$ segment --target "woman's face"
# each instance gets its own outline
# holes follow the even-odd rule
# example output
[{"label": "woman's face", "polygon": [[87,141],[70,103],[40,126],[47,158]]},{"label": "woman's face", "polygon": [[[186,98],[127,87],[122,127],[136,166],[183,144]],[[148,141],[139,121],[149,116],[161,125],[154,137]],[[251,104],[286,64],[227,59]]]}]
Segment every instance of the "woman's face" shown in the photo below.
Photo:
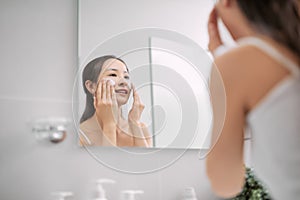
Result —
[{"label": "woman's face", "polygon": [[115,83],[114,87],[115,89],[116,96],[117,102],[119,106],[126,104],[129,98],[131,90],[131,86],[130,77],[126,67],[124,63],[119,60],[115,59],[108,59],[108,60],[104,62],[101,72],[99,76],[98,81],[100,80],[107,79],[113,80]]}]

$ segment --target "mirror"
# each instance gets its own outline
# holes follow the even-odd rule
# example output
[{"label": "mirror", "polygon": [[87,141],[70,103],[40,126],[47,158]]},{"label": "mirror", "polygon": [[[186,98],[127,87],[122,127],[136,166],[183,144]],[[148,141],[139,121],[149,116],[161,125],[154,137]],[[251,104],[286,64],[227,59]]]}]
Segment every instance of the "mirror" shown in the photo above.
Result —
[{"label": "mirror", "polygon": [[[209,132],[212,120],[212,116],[208,86],[208,80],[212,59],[206,50],[208,41],[206,26],[209,13],[213,5],[213,1],[198,1],[194,0],[187,3],[181,0],[176,0],[171,2],[134,0],[130,2],[116,1],[79,0],[78,56],[79,60],[78,87],[79,100],[78,105],[78,119],[81,141],[84,145],[99,146],[111,146],[103,138],[93,138],[88,129],[103,127],[94,121],[94,127],[83,125],[80,121],[86,105],[86,96],[83,85],[87,85],[86,81],[82,81],[82,74],[87,65],[93,60],[106,55],[113,55],[120,59],[110,59],[103,65],[103,69],[118,68],[120,74],[101,74],[94,83],[96,89],[101,76],[110,79],[114,79],[116,99],[123,95],[118,92],[126,93],[125,100],[120,109],[117,115],[123,117],[118,122],[123,121],[117,127],[119,136],[124,131],[123,138],[127,136],[127,142],[121,142],[120,138],[115,138],[116,142],[112,146],[139,146],[151,148],[173,148],[184,149],[189,148],[204,149],[209,147]],[[132,133],[134,127],[130,126],[130,113],[134,100],[131,82],[135,87],[137,93],[145,107],[138,121],[143,123],[135,126],[138,130]],[[120,88],[122,84],[126,86],[128,91],[117,91],[116,87]],[[130,75],[130,81],[126,80],[125,75]],[[118,81],[115,77],[121,77]],[[137,137],[130,137],[137,134]]]}]

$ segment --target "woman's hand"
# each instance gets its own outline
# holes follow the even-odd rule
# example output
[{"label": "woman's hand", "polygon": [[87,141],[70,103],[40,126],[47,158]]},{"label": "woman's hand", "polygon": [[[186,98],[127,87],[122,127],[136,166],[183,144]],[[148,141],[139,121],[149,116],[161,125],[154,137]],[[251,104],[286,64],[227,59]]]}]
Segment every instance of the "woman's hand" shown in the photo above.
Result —
[{"label": "woman's hand", "polygon": [[132,107],[128,115],[128,118],[129,122],[136,124],[140,124],[140,121],[141,115],[143,111],[145,106],[142,104],[139,96],[133,84],[132,85],[133,95],[133,99],[134,99]]},{"label": "woman's hand", "polygon": [[208,30],[209,40],[208,49],[213,53],[216,49],[222,45],[223,45],[222,39],[221,39],[218,26],[218,15],[216,9],[217,8],[213,8],[213,9],[210,14],[208,22]]},{"label": "woman's hand", "polygon": [[152,145],[152,140],[149,133],[147,128],[144,124],[140,122],[141,115],[143,111],[145,106],[142,104],[139,96],[133,84],[132,83],[133,95],[134,100],[133,103],[132,108],[129,113],[128,116],[129,127],[130,127],[134,140],[134,146],[147,147],[153,146]]},{"label": "woman's hand", "polygon": [[96,114],[98,122],[102,129],[104,135],[107,136],[110,141],[115,142],[116,140],[116,130],[118,115],[118,107],[114,87],[110,80],[102,80],[98,82],[97,88],[94,97],[94,106],[96,110]]}]

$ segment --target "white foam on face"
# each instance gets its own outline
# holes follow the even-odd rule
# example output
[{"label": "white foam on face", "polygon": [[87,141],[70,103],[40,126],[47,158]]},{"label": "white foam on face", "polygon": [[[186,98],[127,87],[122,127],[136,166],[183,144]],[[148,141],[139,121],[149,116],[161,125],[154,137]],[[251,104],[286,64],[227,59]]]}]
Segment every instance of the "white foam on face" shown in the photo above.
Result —
[{"label": "white foam on face", "polygon": [[115,81],[109,78],[105,78],[102,80],[109,81],[112,86],[114,86],[116,84]]}]

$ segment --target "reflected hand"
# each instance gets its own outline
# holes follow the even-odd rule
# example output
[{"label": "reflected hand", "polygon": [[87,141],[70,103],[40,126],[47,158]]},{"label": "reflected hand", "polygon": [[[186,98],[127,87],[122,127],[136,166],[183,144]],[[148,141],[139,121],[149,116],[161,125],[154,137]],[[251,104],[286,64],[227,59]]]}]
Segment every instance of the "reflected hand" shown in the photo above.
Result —
[{"label": "reflected hand", "polygon": [[114,87],[110,80],[101,80],[100,82],[99,80],[97,87],[94,97],[94,105],[96,112],[97,119],[99,123],[99,124],[103,126],[102,128],[109,126],[115,126],[117,125],[118,113],[118,108],[115,91]]},{"label": "reflected hand", "polygon": [[216,9],[214,7],[209,16],[208,25],[208,30],[209,40],[208,49],[213,53],[219,46],[223,45],[222,39],[221,39],[218,26],[218,15]]},{"label": "reflected hand", "polygon": [[129,121],[134,123],[136,124],[140,124],[140,121],[141,115],[143,111],[145,106],[142,103],[138,94],[133,84],[132,85],[133,95],[133,99],[134,99],[132,107],[130,111],[129,110],[128,119]]}]

